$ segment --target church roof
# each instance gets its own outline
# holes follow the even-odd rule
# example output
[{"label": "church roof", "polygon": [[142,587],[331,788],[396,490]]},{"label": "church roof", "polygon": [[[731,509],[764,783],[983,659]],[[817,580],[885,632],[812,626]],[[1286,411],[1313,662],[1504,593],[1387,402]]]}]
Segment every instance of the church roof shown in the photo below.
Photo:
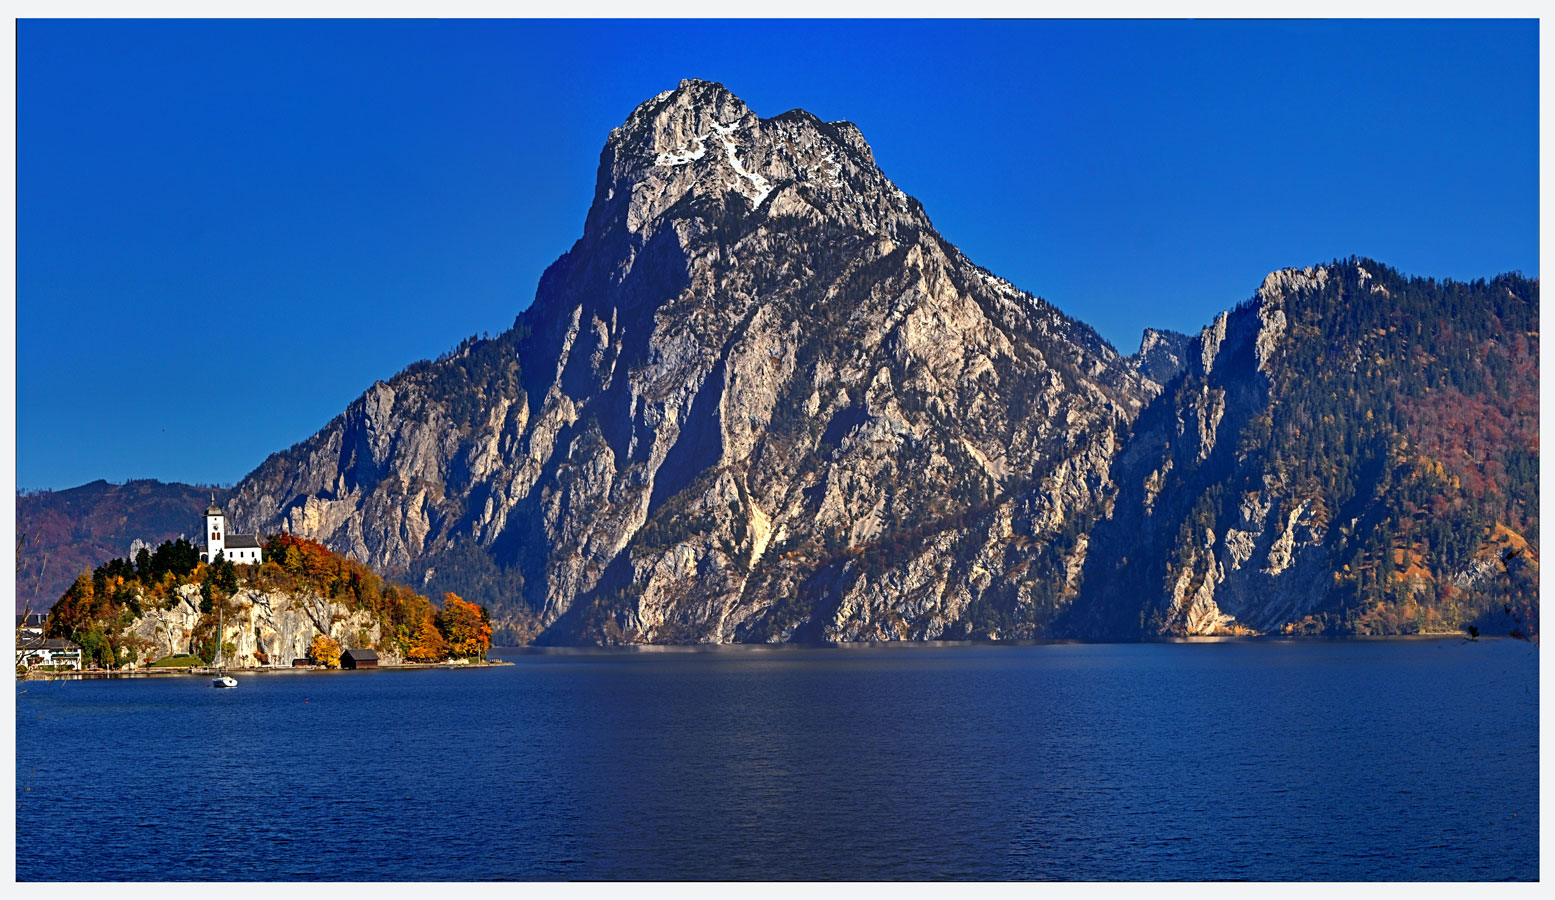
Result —
[{"label": "church roof", "polygon": [[223,542],[226,549],[258,549],[262,546],[256,534],[242,534],[228,533]]},{"label": "church roof", "polygon": [[206,516],[222,516],[224,515],[221,509],[213,502],[206,511]]}]

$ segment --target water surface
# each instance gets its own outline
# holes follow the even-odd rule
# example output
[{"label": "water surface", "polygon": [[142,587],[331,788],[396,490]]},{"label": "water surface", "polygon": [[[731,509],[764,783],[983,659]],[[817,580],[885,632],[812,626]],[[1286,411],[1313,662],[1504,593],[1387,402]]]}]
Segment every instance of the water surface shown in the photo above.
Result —
[{"label": "water surface", "polygon": [[17,876],[18,880],[949,879],[1536,879],[1538,875],[1538,649],[1522,642],[1436,640],[738,648],[660,652],[494,651],[517,664],[502,668],[246,675],[237,691],[216,691],[200,676],[18,684],[17,710]]}]

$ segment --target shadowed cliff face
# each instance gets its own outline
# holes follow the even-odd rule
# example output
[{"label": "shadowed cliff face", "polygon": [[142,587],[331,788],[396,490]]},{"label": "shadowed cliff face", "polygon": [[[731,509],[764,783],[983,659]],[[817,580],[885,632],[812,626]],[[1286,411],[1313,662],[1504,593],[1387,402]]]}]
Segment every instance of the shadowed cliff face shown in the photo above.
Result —
[{"label": "shadowed cliff face", "polygon": [[491,587],[486,602],[528,605],[560,640],[783,640],[797,637],[916,638],[978,634],[1037,635],[1071,594],[1065,583],[1085,552],[1072,524],[1099,508],[1118,431],[1158,388],[1088,328],[972,264],[934,231],[922,208],[881,173],[857,128],[797,111],[762,120],[720,85],[690,80],[642,104],[607,140],[583,237],[544,274],[534,302],[509,332],[375,385],[313,438],[268,460],[237,488],[233,513],[271,528],[286,527],[381,568],[467,592],[471,580]]}]

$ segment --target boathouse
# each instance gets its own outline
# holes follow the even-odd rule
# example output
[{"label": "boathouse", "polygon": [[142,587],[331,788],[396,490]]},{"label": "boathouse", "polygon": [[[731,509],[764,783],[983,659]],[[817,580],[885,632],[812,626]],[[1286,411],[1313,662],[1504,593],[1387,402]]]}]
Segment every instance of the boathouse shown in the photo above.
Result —
[{"label": "boathouse", "polygon": [[375,651],[368,649],[347,649],[341,653],[340,664],[342,669],[374,668],[379,666],[379,658]]}]

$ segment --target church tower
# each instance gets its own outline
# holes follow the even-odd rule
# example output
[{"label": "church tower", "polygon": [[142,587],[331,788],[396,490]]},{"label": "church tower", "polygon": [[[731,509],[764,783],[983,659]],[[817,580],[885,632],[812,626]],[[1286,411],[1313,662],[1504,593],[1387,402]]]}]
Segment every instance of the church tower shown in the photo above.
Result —
[{"label": "church tower", "polygon": [[205,558],[206,562],[213,562],[218,554],[223,552],[225,545],[225,538],[226,534],[224,514],[214,501],[213,493],[211,504],[206,511],[207,529],[206,527],[207,547]]}]

